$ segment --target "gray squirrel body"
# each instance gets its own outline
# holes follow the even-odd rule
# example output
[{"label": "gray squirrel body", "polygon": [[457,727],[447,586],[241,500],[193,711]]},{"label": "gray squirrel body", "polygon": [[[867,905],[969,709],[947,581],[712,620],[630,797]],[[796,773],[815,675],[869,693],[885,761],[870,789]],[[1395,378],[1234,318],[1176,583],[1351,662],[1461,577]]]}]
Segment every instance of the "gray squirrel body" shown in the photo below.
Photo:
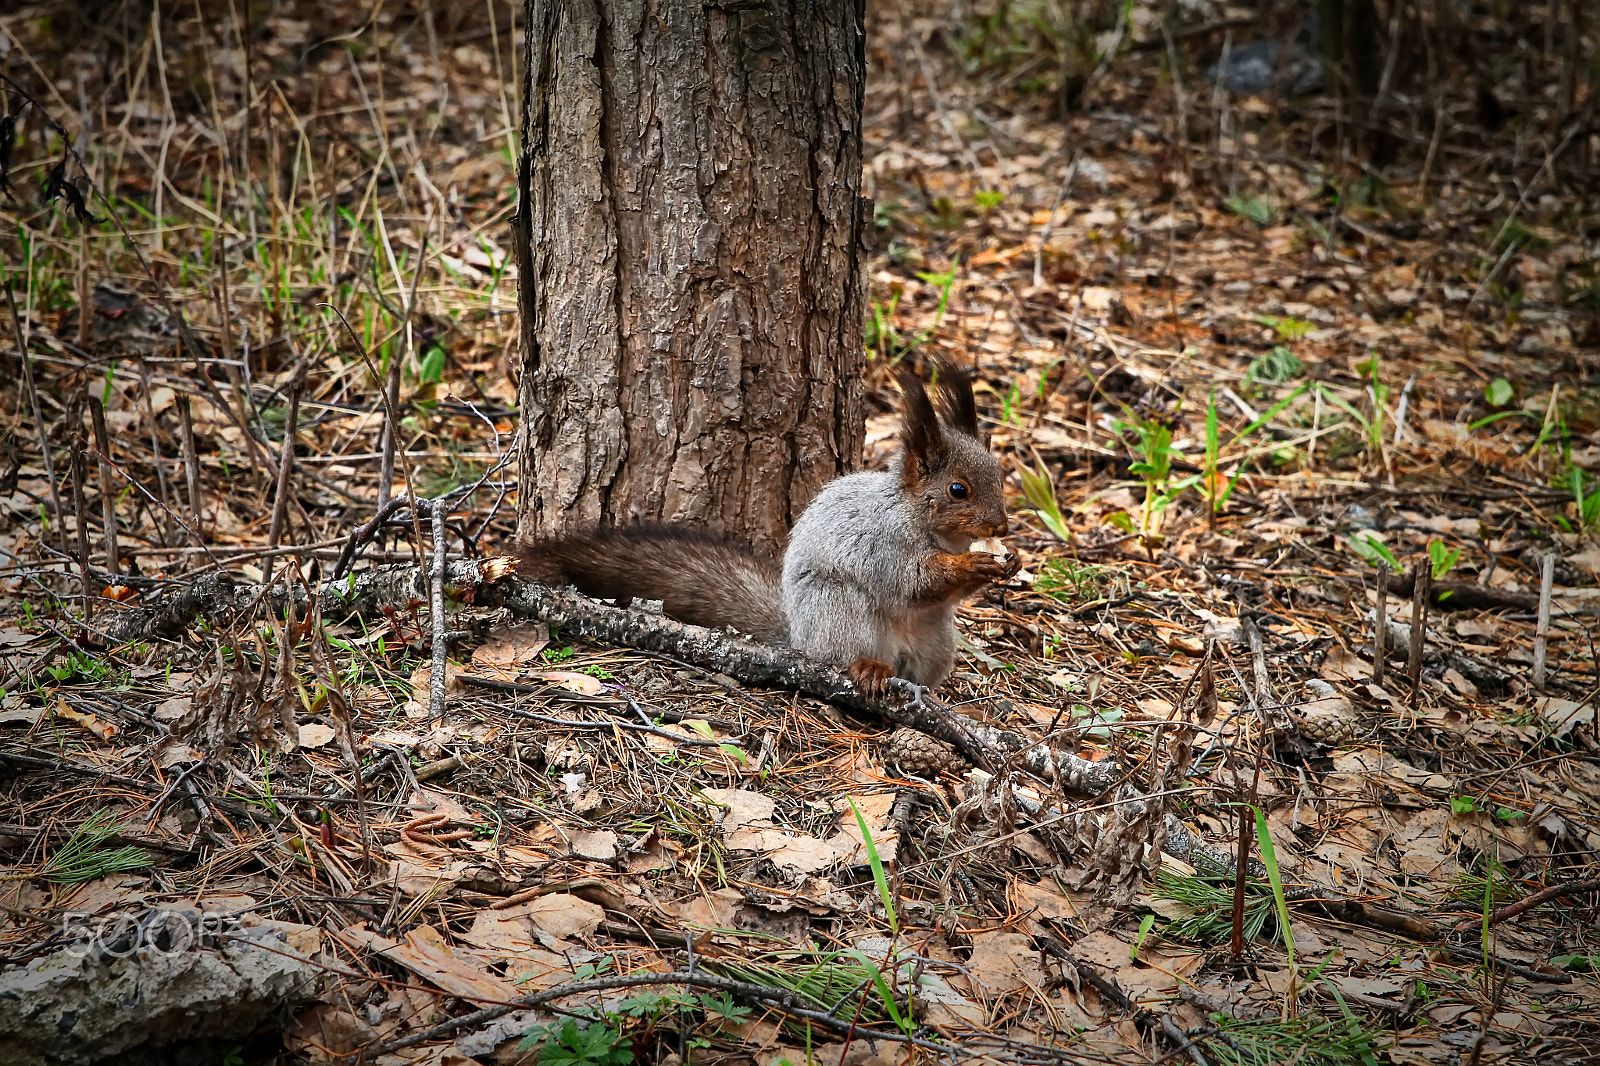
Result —
[{"label": "gray squirrel body", "polygon": [[519,574],[551,584],[568,583],[603,599],[661,599],[666,615],[692,624],[732,628],[767,643],[789,646],[846,671],[866,695],[883,696],[890,675],[932,688],[944,681],[952,669],[956,644],[955,611],[962,599],[983,585],[1015,574],[1018,561],[967,548],[1006,531],[1002,469],[979,434],[970,378],[958,368],[939,367],[936,410],[921,382],[907,371],[899,375],[903,396],[902,449],[888,471],[848,474],[826,484],[795,523],[781,561],[748,545],[694,529],[670,526],[614,527],[520,543],[517,552]]}]

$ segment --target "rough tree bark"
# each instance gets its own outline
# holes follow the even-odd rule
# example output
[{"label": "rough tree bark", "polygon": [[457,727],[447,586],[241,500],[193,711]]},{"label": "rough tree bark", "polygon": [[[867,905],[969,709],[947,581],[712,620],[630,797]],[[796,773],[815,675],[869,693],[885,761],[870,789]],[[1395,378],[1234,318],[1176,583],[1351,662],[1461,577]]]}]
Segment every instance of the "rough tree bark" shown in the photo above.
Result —
[{"label": "rough tree bark", "polygon": [[871,205],[861,199],[860,115],[864,82],[863,0],[525,0],[527,40],[517,234],[522,342],[520,402],[524,424],[519,522],[522,533],[542,533],[593,522],[690,521],[775,546],[821,484],[858,464],[863,440],[860,239]]}]

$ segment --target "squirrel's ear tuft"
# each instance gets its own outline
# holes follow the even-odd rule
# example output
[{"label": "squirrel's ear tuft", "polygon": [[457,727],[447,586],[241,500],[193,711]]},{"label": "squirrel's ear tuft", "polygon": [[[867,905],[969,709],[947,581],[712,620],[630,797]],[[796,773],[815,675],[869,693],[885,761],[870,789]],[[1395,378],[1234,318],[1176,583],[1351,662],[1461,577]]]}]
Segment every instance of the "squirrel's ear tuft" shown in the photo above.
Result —
[{"label": "squirrel's ear tuft", "polygon": [[908,483],[923,480],[944,462],[948,449],[938,417],[922,383],[907,367],[901,366],[895,375],[902,389],[902,435],[905,452],[904,471]]},{"label": "squirrel's ear tuft", "polygon": [[935,365],[935,383],[940,399],[940,412],[949,426],[975,439],[980,439],[971,372],[966,368],[940,359]]}]

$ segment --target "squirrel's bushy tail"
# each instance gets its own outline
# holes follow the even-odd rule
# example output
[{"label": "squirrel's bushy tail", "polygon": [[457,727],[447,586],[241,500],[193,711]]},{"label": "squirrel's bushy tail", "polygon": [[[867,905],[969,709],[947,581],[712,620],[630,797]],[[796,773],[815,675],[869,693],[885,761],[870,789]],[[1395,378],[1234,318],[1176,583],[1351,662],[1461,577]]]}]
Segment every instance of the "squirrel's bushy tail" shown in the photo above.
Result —
[{"label": "squirrel's bushy tail", "polygon": [[519,576],[553,586],[572,584],[585,594],[598,598],[661,600],[665,614],[680,621],[711,628],[728,626],[768,644],[785,645],[788,639],[778,559],[760,554],[751,546],[699,530],[659,526],[628,526],[522,541],[513,550]]}]

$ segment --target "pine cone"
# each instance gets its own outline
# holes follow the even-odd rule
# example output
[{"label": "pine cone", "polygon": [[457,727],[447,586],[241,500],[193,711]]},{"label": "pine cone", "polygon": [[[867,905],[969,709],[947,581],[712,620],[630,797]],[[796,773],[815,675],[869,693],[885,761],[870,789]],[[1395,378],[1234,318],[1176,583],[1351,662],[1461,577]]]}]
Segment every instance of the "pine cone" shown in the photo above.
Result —
[{"label": "pine cone", "polygon": [[1314,680],[1306,682],[1312,699],[1296,708],[1299,716],[1299,731],[1306,738],[1331,747],[1347,744],[1355,738],[1358,730],[1358,722],[1350,700],[1324,681]]},{"label": "pine cone", "polygon": [[896,764],[906,773],[930,777],[946,772],[959,773],[967,768],[967,763],[951,746],[916,730],[908,728],[899,728],[890,733],[884,740],[885,761]]}]

